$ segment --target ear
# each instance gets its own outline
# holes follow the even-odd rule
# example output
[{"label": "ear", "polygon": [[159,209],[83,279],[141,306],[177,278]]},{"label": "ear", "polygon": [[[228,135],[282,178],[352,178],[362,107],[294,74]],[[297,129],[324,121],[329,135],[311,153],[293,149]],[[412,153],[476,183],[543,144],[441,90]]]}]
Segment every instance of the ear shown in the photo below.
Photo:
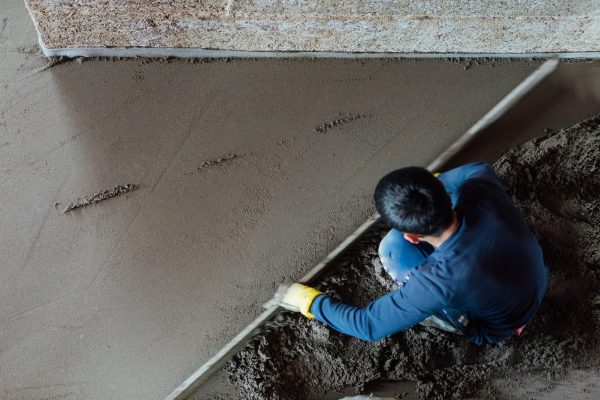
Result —
[{"label": "ear", "polygon": [[420,235],[409,233],[404,233],[404,239],[413,244],[418,244],[421,240],[421,239]]}]

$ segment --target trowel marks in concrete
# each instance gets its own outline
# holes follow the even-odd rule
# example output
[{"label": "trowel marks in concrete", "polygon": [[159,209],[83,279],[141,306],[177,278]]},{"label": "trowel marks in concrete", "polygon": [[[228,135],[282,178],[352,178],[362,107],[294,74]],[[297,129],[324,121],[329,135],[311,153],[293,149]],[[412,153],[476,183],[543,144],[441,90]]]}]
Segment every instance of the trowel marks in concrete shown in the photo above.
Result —
[{"label": "trowel marks in concrete", "polygon": [[212,160],[204,161],[192,171],[183,174],[187,176],[194,175],[203,171],[214,168],[223,167],[227,166],[229,164],[234,160],[239,158],[245,156],[245,154],[229,154],[217,159]]},{"label": "trowel marks in concrete", "polygon": [[202,162],[197,168],[197,170],[200,170],[206,168],[218,166],[228,163],[233,160],[240,157],[240,155],[236,154],[228,154],[227,156],[214,160]]},{"label": "trowel marks in concrete", "polygon": [[365,118],[369,118],[373,116],[372,114],[340,114],[340,117],[330,122],[325,122],[315,127],[315,131],[321,133],[325,133],[329,130],[335,127],[338,127],[345,124],[361,119]]},{"label": "trowel marks in concrete", "polygon": [[137,185],[135,184],[126,184],[124,185],[119,185],[110,190],[106,190],[93,194],[89,195],[82,199],[78,199],[68,204],[64,211],[65,213],[80,208],[106,200],[132,191],[136,189]]},{"label": "trowel marks in concrete", "polygon": [[[283,314],[279,321],[234,358],[227,367],[231,381],[238,389],[241,399],[318,399],[345,388],[353,388],[358,393],[366,383],[382,380],[411,381],[416,382],[416,396],[421,399],[459,399],[476,396],[502,398],[502,393],[493,384],[500,379],[508,379],[511,390],[518,387],[518,381],[525,375],[539,371],[534,386],[541,390],[540,398],[553,398],[547,392],[559,379],[575,382],[574,370],[589,370],[600,383],[600,340],[599,335],[600,305],[600,116],[556,133],[552,133],[512,149],[494,164],[515,202],[522,210],[541,243],[550,273],[548,292],[539,313],[527,326],[523,334],[498,345],[480,347],[473,345],[464,337],[418,326],[374,343],[367,343],[341,334],[319,323],[294,314]],[[363,305],[394,288],[382,269],[377,254],[377,245],[386,228],[380,226],[361,242],[315,285],[327,293],[349,303]]]}]

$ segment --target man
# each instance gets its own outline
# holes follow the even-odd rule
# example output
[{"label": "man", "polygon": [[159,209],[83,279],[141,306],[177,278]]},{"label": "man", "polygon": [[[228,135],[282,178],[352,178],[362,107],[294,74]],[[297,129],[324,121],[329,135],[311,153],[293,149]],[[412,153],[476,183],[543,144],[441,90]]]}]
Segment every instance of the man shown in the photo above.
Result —
[{"label": "man", "polygon": [[473,163],[443,173],[436,177],[424,168],[408,167],[389,173],[378,184],[375,190],[375,204],[384,221],[392,228],[379,245],[379,255],[385,269],[401,288],[371,302],[367,307],[357,307],[339,302],[313,288],[293,283],[284,294],[282,306],[302,312],[307,318],[314,318],[343,333],[369,341],[374,341],[401,331],[419,323],[427,324],[462,333],[476,344],[495,343],[519,333],[539,308],[547,286],[547,272],[540,247],[519,210],[513,204],[502,183],[489,164]]}]

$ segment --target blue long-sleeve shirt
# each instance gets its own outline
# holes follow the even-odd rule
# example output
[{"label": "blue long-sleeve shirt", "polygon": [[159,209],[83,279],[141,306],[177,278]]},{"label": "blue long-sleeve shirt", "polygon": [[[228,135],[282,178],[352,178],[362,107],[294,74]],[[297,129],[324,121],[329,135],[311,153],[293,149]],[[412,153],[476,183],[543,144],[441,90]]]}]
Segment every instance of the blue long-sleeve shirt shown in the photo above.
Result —
[{"label": "blue long-sleeve shirt", "polygon": [[464,335],[477,344],[497,342],[513,335],[515,330],[528,322],[538,309],[547,287],[547,272],[540,247],[519,210],[514,206],[502,183],[488,163],[471,163],[444,173],[439,176],[450,196],[459,221],[458,229],[420,265],[411,270],[409,279],[403,287],[375,300],[365,307],[357,307],[345,304],[325,295],[317,296],[309,310],[318,320],[343,333],[369,341],[374,341],[406,329],[443,310],[459,312],[468,315],[469,323]]}]

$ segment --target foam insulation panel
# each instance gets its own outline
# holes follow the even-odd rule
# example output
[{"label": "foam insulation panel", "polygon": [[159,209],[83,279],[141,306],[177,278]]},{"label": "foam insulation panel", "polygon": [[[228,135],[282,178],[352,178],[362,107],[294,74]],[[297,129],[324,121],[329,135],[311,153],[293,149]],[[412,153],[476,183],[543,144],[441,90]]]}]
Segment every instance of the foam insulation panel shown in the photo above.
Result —
[{"label": "foam insulation panel", "polygon": [[344,2],[333,0],[153,0],[25,0],[37,28],[41,45],[46,55],[177,55],[186,56],[235,53],[252,55],[301,52],[332,54],[356,53],[373,54],[436,54],[441,53],[472,54],[503,54],[592,53],[600,51],[600,0],[552,1],[530,0],[483,1],[411,0],[357,0]]}]

